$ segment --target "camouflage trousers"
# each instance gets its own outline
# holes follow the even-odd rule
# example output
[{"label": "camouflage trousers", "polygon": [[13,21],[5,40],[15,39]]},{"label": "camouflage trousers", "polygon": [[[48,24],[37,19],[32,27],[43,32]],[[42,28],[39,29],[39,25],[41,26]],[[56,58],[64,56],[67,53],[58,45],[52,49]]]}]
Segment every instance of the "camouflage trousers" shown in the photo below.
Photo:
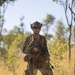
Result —
[{"label": "camouflage trousers", "polygon": [[47,63],[49,62],[43,61],[39,62],[35,61],[33,62],[32,60],[29,64],[28,62],[27,69],[25,71],[25,75],[36,75],[38,70],[40,71],[42,75],[53,75],[53,72],[49,64]]}]

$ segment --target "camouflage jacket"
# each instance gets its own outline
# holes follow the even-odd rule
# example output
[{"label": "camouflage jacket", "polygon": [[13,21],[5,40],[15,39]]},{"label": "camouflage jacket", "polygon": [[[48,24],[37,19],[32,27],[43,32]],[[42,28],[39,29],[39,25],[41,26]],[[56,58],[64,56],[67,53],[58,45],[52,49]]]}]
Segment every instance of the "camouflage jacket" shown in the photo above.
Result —
[{"label": "camouflage jacket", "polygon": [[[22,48],[23,53],[25,53],[25,54],[35,54],[34,50],[33,50],[33,48],[30,47],[38,46],[37,41],[35,40],[32,41],[32,39],[34,39],[34,38],[32,38],[33,35],[31,35],[25,39],[26,39],[25,42],[24,41],[23,48]],[[46,38],[44,36],[40,35],[40,39],[38,41],[44,51],[44,53],[45,55],[49,55],[48,49],[47,49],[47,41],[46,41]],[[29,46],[29,44],[31,45]],[[31,43],[31,44],[30,43]],[[42,51],[43,52],[43,51]]]}]

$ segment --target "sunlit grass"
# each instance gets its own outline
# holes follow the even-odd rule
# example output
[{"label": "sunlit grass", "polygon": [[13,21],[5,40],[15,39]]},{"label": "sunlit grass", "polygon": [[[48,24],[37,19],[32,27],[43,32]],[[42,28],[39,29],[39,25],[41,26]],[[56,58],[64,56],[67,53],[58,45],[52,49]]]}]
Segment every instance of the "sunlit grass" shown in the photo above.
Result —
[{"label": "sunlit grass", "polygon": [[[73,48],[72,52],[71,56],[72,55],[71,59],[71,63],[69,64],[68,54],[68,50],[65,57],[67,58],[61,61],[58,60],[53,58],[52,56],[51,58],[51,62],[54,66],[55,68],[53,70],[54,75],[74,75],[74,62],[75,54],[74,56],[75,51]],[[16,75],[24,75],[24,71],[26,68],[27,63],[25,62],[24,61],[22,57],[16,62],[20,65],[19,66],[16,70],[16,72],[15,70]],[[13,72],[8,70],[8,67],[5,66],[1,60],[0,62],[0,75],[14,75]],[[41,75],[42,74],[38,71],[37,75]]]}]

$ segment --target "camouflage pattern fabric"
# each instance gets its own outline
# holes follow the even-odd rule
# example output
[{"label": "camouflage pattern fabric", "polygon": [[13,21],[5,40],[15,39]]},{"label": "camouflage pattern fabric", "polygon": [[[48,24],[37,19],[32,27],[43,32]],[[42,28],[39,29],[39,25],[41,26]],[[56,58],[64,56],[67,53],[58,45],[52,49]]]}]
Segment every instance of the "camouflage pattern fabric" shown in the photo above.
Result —
[{"label": "camouflage pattern fabric", "polygon": [[[29,49],[28,46],[30,44],[30,41],[32,41],[33,38],[32,38],[33,35],[30,36],[25,41],[23,46],[23,49],[22,50],[23,50],[23,53],[25,53],[25,54],[30,54],[32,58],[28,60],[27,70],[25,70],[25,75],[36,75],[37,74],[37,70],[40,70],[41,73],[42,73],[42,75],[53,75],[53,73],[51,68],[50,65],[48,63],[45,58],[45,60],[43,55],[44,55],[46,56],[49,55],[49,53],[47,48],[47,43],[45,37],[40,35],[40,39],[39,40],[34,39],[30,46],[29,46]],[[44,50],[44,53],[43,50],[41,52],[39,48],[39,56],[37,57],[38,54],[34,52],[33,47],[38,47],[38,43],[37,42],[39,42],[40,45],[41,45],[41,47],[43,47]],[[42,53],[43,52],[43,53]],[[41,60],[41,61],[40,61]]]},{"label": "camouflage pattern fabric", "polygon": [[[29,48],[28,47],[28,46],[32,40],[32,36],[34,35],[32,35],[28,37],[25,41],[23,45],[22,51],[24,52],[22,53],[28,54],[26,53],[34,54],[35,53],[32,48],[31,50],[29,49],[33,46],[37,46],[37,42],[35,41],[33,41]],[[49,55],[47,47],[47,42],[44,36],[40,35],[40,39],[38,40],[40,44],[43,48],[45,51],[46,56],[48,53]],[[28,50],[26,49],[28,48]]]}]

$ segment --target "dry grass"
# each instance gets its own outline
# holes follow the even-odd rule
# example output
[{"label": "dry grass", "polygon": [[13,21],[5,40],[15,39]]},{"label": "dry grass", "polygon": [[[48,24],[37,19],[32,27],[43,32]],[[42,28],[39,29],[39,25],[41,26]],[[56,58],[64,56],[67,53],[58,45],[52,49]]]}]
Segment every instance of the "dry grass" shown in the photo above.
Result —
[{"label": "dry grass", "polygon": [[[65,57],[66,57],[68,58],[62,61],[60,61],[56,59],[52,59],[53,62],[51,63],[53,64],[55,68],[53,70],[54,75],[74,75],[74,63],[75,55],[75,51],[73,47],[72,52],[71,56],[72,54],[71,59],[71,63],[69,64],[68,56],[68,52],[67,52]],[[24,71],[26,68],[27,63],[25,62],[24,61],[22,57],[18,60],[18,62],[19,66],[16,71],[15,70],[16,75],[24,75]],[[9,71],[7,67],[3,65],[2,61],[0,61],[0,75],[14,75],[12,71]],[[38,71],[37,75],[41,75],[42,74]]]}]

